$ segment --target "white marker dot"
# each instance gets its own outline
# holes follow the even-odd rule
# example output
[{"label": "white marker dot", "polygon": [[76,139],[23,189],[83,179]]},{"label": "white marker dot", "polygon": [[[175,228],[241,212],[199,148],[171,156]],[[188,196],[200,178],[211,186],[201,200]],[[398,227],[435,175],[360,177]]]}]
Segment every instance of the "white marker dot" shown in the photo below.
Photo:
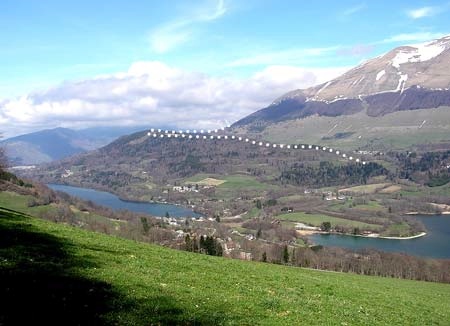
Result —
[{"label": "white marker dot", "polygon": [[361,163],[364,165],[366,165],[366,162],[364,161]]},{"label": "white marker dot", "polygon": [[269,147],[270,145],[270,143],[266,143],[266,147]]},{"label": "white marker dot", "polygon": [[208,137],[204,136],[203,135],[203,139],[206,139]]},{"label": "white marker dot", "polygon": [[353,157],[351,156],[350,155],[349,160],[353,160]]},{"label": "white marker dot", "polygon": [[190,132],[189,128],[187,131],[186,129],[186,133],[189,134]]},{"label": "white marker dot", "polygon": [[216,129],[213,131],[216,133],[219,131]]},{"label": "white marker dot", "polygon": [[151,133],[149,132],[148,131],[147,136],[151,136]]},{"label": "white marker dot", "polygon": [[210,132],[211,134],[211,130],[207,130],[208,135]]},{"label": "white marker dot", "polygon": [[[298,147],[298,145],[294,145],[294,149],[297,149]],[[302,147],[303,148],[304,148],[303,144]]]},{"label": "white marker dot", "polygon": [[246,137],[245,142],[249,142],[249,139],[247,138]]},{"label": "white marker dot", "polygon": [[228,138],[229,137],[225,135],[224,138],[225,139],[227,140]]},{"label": "white marker dot", "polygon": [[172,134],[175,134],[177,132],[174,130],[172,130]]},{"label": "white marker dot", "polygon": [[233,135],[231,138],[234,140],[236,137]]},{"label": "white marker dot", "polygon": [[238,140],[241,141],[242,141],[242,137],[238,137]]},{"label": "white marker dot", "polygon": [[204,131],[203,128],[202,130],[201,128],[200,133],[202,133],[203,135]]},{"label": "white marker dot", "polygon": [[157,134],[155,133],[154,132],[153,137],[157,137]]},{"label": "white marker dot", "polygon": [[161,133],[160,138],[163,138],[165,136],[162,134]]},{"label": "white marker dot", "polygon": [[329,151],[331,154],[333,151],[333,149],[330,148]]},{"label": "white marker dot", "polygon": [[284,148],[284,145],[282,144],[278,145],[281,147],[279,148]]},{"label": "white marker dot", "polygon": [[180,135],[183,137],[181,138],[185,138],[185,134]]},{"label": "white marker dot", "polygon": [[341,155],[343,156],[341,157],[344,157],[345,159],[346,155],[345,153]]},{"label": "white marker dot", "polygon": [[312,145],[309,145],[308,148],[311,149],[312,149]]},{"label": "white marker dot", "polygon": [[273,144],[273,148],[276,148],[278,146],[275,144]]},{"label": "white marker dot", "polygon": [[194,134],[197,133],[197,130],[194,129],[193,132]]},{"label": "white marker dot", "polygon": [[168,134],[168,138],[171,138],[172,135],[170,134]]},{"label": "white marker dot", "polygon": [[166,135],[169,131],[167,130],[165,130]]},{"label": "white marker dot", "polygon": [[218,138],[216,139],[219,139],[220,141],[221,137],[220,135],[216,137]]},{"label": "white marker dot", "polygon": [[325,151],[326,151],[326,147],[323,147],[322,150]]},{"label": "white marker dot", "polygon": [[315,150],[319,150],[319,147],[317,146],[316,145]]},{"label": "white marker dot", "polygon": [[287,149],[291,149],[291,145],[287,145]]},{"label": "white marker dot", "polygon": [[259,142],[258,145],[261,146],[264,144],[261,142]]},{"label": "white marker dot", "polygon": [[339,155],[340,155],[340,153],[337,149],[336,151],[336,154]]},{"label": "white marker dot", "polygon": [[211,140],[215,138],[214,137],[212,134],[210,137]]},{"label": "white marker dot", "polygon": [[255,145],[256,143],[256,141],[252,141],[252,144]]},{"label": "white marker dot", "polygon": [[188,135],[190,136],[187,138],[192,139],[192,135]]},{"label": "white marker dot", "polygon": [[360,161],[360,159],[358,157],[355,161],[359,163]]},{"label": "white marker dot", "polygon": [[150,131],[153,132],[154,132],[154,128],[151,128]]},{"label": "white marker dot", "polygon": [[180,135],[176,134],[174,136],[175,138],[179,138],[177,137]]},{"label": "white marker dot", "polygon": [[158,132],[161,132],[161,129],[158,129]]},{"label": "white marker dot", "polygon": [[199,135],[196,135],[196,139],[199,139]]}]

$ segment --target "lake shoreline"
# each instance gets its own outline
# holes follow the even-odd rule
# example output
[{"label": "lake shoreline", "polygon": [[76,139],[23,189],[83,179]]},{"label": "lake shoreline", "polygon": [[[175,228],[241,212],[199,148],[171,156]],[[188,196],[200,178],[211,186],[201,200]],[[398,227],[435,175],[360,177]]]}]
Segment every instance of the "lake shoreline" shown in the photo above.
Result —
[{"label": "lake shoreline", "polygon": [[409,240],[419,238],[427,235],[427,233],[426,232],[422,232],[416,235],[405,237],[398,237],[380,236],[379,234],[365,235],[361,235],[345,233],[331,232],[327,232],[315,230],[297,230],[298,234],[308,236],[316,234],[329,235],[334,234],[332,235],[349,236],[356,237],[369,238],[376,239],[397,240]]},{"label": "lake shoreline", "polygon": [[[125,199],[119,195],[108,191],[91,188],[81,187],[64,184],[49,183],[47,186],[54,191],[60,191],[65,192],[72,196],[85,200],[89,200],[100,206],[103,206],[115,210],[127,210],[139,213],[145,213],[153,216],[157,218],[164,218],[166,213],[170,213],[170,217],[178,218],[176,219],[191,217],[189,218],[205,217],[204,214],[198,212],[192,207],[188,207],[180,204],[174,203],[154,201],[145,201]],[[79,191],[102,194],[108,196],[118,203],[112,206],[110,203],[101,202],[91,197],[87,197],[75,192]],[[137,210],[132,208],[136,206],[148,207],[144,210],[141,209]],[[158,207],[164,207],[162,212],[155,212],[154,209],[158,210]],[[173,212],[173,209],[184,211],[183,213]],[[69,189],[75,190],[73,192]]]}]

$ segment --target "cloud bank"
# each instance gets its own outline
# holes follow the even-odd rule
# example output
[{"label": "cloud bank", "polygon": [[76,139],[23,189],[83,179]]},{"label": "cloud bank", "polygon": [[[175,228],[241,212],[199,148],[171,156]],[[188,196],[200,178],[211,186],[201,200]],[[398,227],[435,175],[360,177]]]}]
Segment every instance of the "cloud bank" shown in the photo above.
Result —
[{"label": "cloud bank", "polygon": [[276,98],[290,90],[307,87],[326,81],[343,73],[347,68],[323,69],[306,69],[288,66],[270,66],[244,79],[235,78],[215,77],[200,73],[187,71],[172,67],[160,62],[137,62],[131,65],[127,71],[80,81],[66,82],[48,90],[25,95],[15,99],[0,100],[0,131],[8,137],[22,133],[57,127],[82,128],[97,126],[113,126],[136,125],[186,127],[216,128],[235,121],[255,111],[268,105]]}]

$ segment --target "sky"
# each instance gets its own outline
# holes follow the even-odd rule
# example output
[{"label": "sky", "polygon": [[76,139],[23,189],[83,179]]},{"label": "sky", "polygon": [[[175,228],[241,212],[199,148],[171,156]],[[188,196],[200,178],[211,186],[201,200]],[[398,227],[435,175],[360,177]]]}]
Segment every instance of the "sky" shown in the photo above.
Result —
[{"label": "sky", "polygon": [[429,0],[383,1],[230,0],[154,1],[83,0],[73,1],[47,0],[1,0],[0,6],[0,132],[6,137],[48,128],[65,127],[78,129],[97,126],[123,126],[128,125],[212,128],[224,126],[268,105],[278,97],[291,90],[308,87],[325,82],[368,59],[386,52],[397,46],[427,41],[450,34],[450,2]]}]

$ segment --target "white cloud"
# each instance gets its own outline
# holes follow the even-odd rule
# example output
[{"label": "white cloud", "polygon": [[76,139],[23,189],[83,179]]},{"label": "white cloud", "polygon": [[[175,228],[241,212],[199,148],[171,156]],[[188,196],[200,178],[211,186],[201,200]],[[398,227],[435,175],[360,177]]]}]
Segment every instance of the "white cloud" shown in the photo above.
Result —
[{"label": "white cloud", "polygon": [[83,128],[97,126],[142,125],[154,126],[169,125],[176,127],[216,128],[224,125],[226,121],[233,122],[253,112],[270,104],[274,99],[291,90],[308,87],[333,78],[344,72],[345,68],[315,69],[313,70],[289,66],[270,66],[245,79],[213,77],[200,73],[186,71],[172,67],[160,62],[137,62],[130,66],[128,71],[81,81],[64,83],[44,92],[37,92],[14,99],[0,101],[0,130],[8,137],[21,133],[56,127]]},{"label": "white cloud", "polygon": [[352,7],[350,7],[344,10],[341,14],[346,17],[354,14],[361,11],[367,7],[365,3],[361,3],[361,4],[356,5]]},{"label": "white cloud", "polygon": [[409,10],[406,13],[410,18],[415,19],[432,16],[438,13],[439,11],[440,10],[436,7],[427,6],[425,7]]},{"label": "white cloud", "polygon": [[182,17],[158,27],[151,31],[149,39],[152,50],[158,53],[165,53],[189,41],[195,33],[193,28],[196,24],[209,22],[217,19],[226,14],[227,10],[224,0],[217,0],[211,7],[211,0],[199,8],[191,8],[189,12],[184,14]]},{"label": "white cloud", "polygon": [[385,39],[378,43],[385,43],[406,42],[420,42],[429,41],[443,37],[447,34],[443,33],[440,33],[422,32],[419,32],[415,33],[404,33],[395,35]]}]

